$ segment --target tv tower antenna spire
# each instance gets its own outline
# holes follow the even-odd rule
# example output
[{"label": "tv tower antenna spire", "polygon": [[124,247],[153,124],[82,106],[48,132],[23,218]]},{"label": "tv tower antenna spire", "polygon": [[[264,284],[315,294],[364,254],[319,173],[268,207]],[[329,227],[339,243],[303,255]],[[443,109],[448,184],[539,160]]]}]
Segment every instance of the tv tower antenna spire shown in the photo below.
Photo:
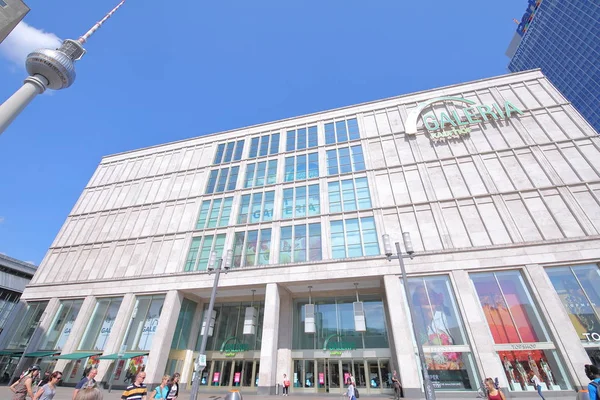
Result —
[{"label": "tv tower antenna spire", "polygon": [[0,106],[0,135],[37,95],[42,93],[48,88],[55,90],[67,88],[74,83],[76,76],[74,63],[83,57],[86,52],[82,45],[126,2],[121,0],[119,4],[108,13],[89,30],[77,40],[68,39],[64,40],[60,47],[54,50],[48,49],[38,49],[28,55],[26,61],[26,69],[29,74],[21,88],[17,91]]}]

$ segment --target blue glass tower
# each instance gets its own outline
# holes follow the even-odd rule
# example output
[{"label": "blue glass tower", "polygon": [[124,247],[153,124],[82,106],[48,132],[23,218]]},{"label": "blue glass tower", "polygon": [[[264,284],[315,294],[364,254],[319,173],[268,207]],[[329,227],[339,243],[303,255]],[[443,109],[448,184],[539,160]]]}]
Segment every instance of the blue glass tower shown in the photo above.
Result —
[{"label": "blue glass tower", "polygon": [[530,0],[527,11],[523,17],[516,34],[506,54],[511,58],[508,69],[513,72],[539,68],[592,125],[600,133],[600,6],[596,0]]}]

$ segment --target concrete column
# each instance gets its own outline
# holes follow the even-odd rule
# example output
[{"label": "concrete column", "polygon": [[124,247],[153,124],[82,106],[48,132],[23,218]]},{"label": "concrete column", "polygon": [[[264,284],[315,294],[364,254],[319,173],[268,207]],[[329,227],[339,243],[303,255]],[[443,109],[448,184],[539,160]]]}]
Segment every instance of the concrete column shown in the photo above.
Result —
[{"label": "concrete column", "polygon": [[418,359],[416,350],[413,344],[413,335],[409,316],[406,312],[406,299],[403,286],[400,281],[400,277],[393,275],[383,276],[387,302],[387,305],[395,305],[389,309],[390,329],[396,347],[392,350],[399,365],[398,371],[403,388],[405,397],[410,398],[420,398],[423,396],[422,386],[420,378],[420,369],[418,366]]},{"label": "concrete column", "polygon": [[563,355],[565,372],[569,375],[566,379],[570,379],[577,389],[583,388],[587,388],[589,381],[584,372],[584,365],[591,363],[588,355],[581,343],[580,339],[559,297],[543,267],[539,265],[535,264],[533,265],[527,265],[525,271],[529,278],[531,283],[532,293],[535,299],[540,306],[540,311],[548,322],[549,327],[555,343],[557,352]]},{"label": "concrete column", "polygon": [[46,79],[42,76],[37,74],[36,75],[27,77],[22,87],[18,89],[15,93],[2,104],[0,106],[0,135],[37,95],[44,92],[48,83]]},{"label": "concrete column", "polygon": [[[81,339],[90,320],[96,304],[96,300],[94,296],[87,296],[84,300],[72,328],[68,338],[62,349],[61,354],[68,354],[76,351]],[[64,371],[70,360],[62,360],[58,359],[54,370]]]},{"label": "concrete column", "polygon": [[276,375],[276,383],[283,383],[283,373],[293,382],[292,356],[293,318],[293,301],[291,295],[291,293],[284,288],[280,286],[280,315],[279,320],[280,326],[278,334],[277,364]]},{"label": "concrete column", "polygon": [[[123,298],[108,339],[103,354],[106,355],[118,353],[124,338],[125,333],[131,321],[131,315],[135,306],[136,298],[133,293],[126,293]],[[110,372],[109,368],[113,361],[109,360],[101,360],[98,367],[98,374],[96,378],[98,382],[107,381],[111,378],[106,374]]]},{"label": "concrete column", "polygon": [[279,334],[280,302],[280,287],[275,283],[266,284],[265,305],[261,346],[261,352],[259,378],[259,385],[257,391],[259,395],[269,395],[275,394],[275,388],[277,376],[277,353]]},{"label": "concrete column", "polygon": [[[30,353],[38,350],[38,347],[48,331],[53,320],[60,305],[60,302],[58,298],[51,298],[45,310],[40,319],[40,323],[34,332],[27,346],[24,350],[24,354]],[[21,357],[15,370],[15,374],[20,374],[25,367],[31,365],[36,360],[29,358]]]},{"label": "concrete column", "polygon": [[175,290],[167,291],[163,305],[163,308],[159,320],[157,330],[153,338],[147,365],[145,370],[147,375],[146,380],[146,384],[155,386],[159,384],[164,374],[173,338],[174,333],[183,301],[183,294]]},{"label": "concrete column", "polygon": [[472,347],[473,355],[482,378],[487,377],[498,378],[502,388],[508,388],[508,382],[501,362],[494,347],[495,343],[491,334],[489,327],[478,298],[467,272],[463,270],[452,271],[452,276],[456,290],[455,290],[458,308],[463,310],[462,314],[465,325]]}]

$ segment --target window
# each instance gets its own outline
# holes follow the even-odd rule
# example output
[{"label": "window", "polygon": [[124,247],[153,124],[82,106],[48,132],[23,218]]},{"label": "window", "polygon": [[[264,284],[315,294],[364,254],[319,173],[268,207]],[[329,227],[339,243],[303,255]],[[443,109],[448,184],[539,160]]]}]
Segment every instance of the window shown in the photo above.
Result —
[{"label": "window", "polygon": [[328,175],[334,175],[365,170],[365,164],[361,146],[359,144],[358,146],[346,147],[330,150],[327,151],[327,157]]},{"label": "window", "polygon": [[237,165],[236,167],[216,169],[210,171],[209,177],[205,194],[219,193],[220,192],[235,190],[239,171],[239,167]]},{"label": "window", "polygon": [[336,143],[345,142],[352,140],[359,139],[360,135],[356,118],[347,120],[327,123],[325,125],[325,137],[327,145]]},{"label": "window", "polygon": [[318,153],[315,153],[286,157],[285,162],[285,182],[315,178],[319,176]]},{"label": "window", "polygon": [[250,147],[249,158],[254,158],[258,156],[263,156],[277,154],[279,151],[279,146],[280,134],[279,133],[270,135],[265,135],[258,137],[252,138]]},{"label": "window", "polygon": [[10,349],[25,349],[27,346],[33,334],[39,325],[40,320],[48,303],[49,302],[46,301],[42,302],[31,302],[27,304],[27,308],[24,314],[20,319],[17,327],[7,348]]},{"label": "window", "polygon": [[364,217],[344,220],[331,221],[331,233],[332,259],[379,255],[380,253],[374,219],[373,217]]},{"label": "window", "polygon": [[185,266],[185,272],[196,271],[203,271],[207,270],[209,258],[211,251],[215,251],[218,258],[223,256],[223,252],[226,234],[220,234],[216,235],[212,235],[201,237],[193,237]]},{"label": "window", "polygon": [[288,218],[312,216],[320,214],[320,195],[319,184],[313,184],[315,185],[301,186],[293,188],[288,188],[283,190],[283,201],[282,218],[284,219]]},{"label": "window", "polygon": [[239,141],[235,142],[222,143],[218,145],[213,164],[227,163],[232,161],[239,161],[242,156],[244,144],[244,139]]},{"label": "window", "polygon": [[322,250],[321,227],[320,223],[307,224],[281,227],[279,263],[284,264],[284,263],[322,260]]},{"label": "window", "polygon": [[262,193],[255,193],[242,196],[240,206],[237,222],[239,224],[254,223],[264,221],[271,221],[273,217],[274,203],[275,192],[273,191]]},{"label": "window", "polygon": [[123,343],[126,347],[127,351],[143,351],[150,350],[153,338],[158,326],[159,318],[162,310],[165,297],[164,295],[156,295],[152,296],[138,296],[129,326],[127,330],[127,335]]},{"label": "window", "polygon": [[287,131],[286,136],[286,151],[301,150],[309,148],[317,147],[318,143],[318,133],[317,126],[311,126],[307,128],[301,128],[294,130]]},{"label": "window", "polygon": [[7,7],[7,3],[3,0],[0,0],[0,7]]},{"label": "window", "polygon": [[[559,359],[556,355],[555,346],[551,340],[547,329],[522,275],[521,271],[515,270],[481,273],[471,273],[470,277],[473,283],[495,344],[495,348],[504,367],[510,390],[520,391],[527,390],[530,385],[527,375],[529,371],[533,371],[548,390],[570,390],[570,383],[564,379],[564,370]],[[543,343],[524,351],[518,350],[511,344],[532,343]]]},{"label": "window", "polygon": [[232,207],[233,197],[228,197],[223,199],[206,200],[202,202],[199,215],[196,226],[197,230],[201,229],[219,227],[228,226]]},{"label": "window", "polygon": [[190,336],[189,336],[192,326],[192,324],[197,305],[197,303],[187,299],[183,299],[174,334],[171,346],[171,349],[186,350],[188,345]]},{"label": "window", "polygon": [[277,160],[269,160],[268,162],[266,161],[259,162],[255,164],[249,164],[247,167],[244,188],[256,187],[270,184],[274,184],[276,182],[277,168]]},{"label": "window", "polygon": [[19,293],[6,290],[0,292],[0,333],[4,330],[6,322],[8,318],[15,306],[19,301],[20,297]]},{"label": "window", "polygon": [[332,213],[345,211],[345,212],[372,208],[367,179],[365,176],[364,178],[360,178],[343,180],[340,182],[335,181],[328,184],[329,202],[329,211]]},{"label": "window", "polygon": [[40,347],[41,350],[61,350],[66,342],[69,336],[82,304],[84,300],[68,300],[66,301],[61,301],[58,310],[46,335]]},{"label": "window", "polygon": [[104,350],[109,337],[122,301],[122,297],[110,298],[98,299],[91,318],[88,323],[87,327],[80,344],[78,350],[102,351]]},{"label": "window", "polygon": [[236,267],[261,265],[265,265],[269,263],[271,240],[271,229],[263,229],[261,230],[254,230],[246,232],[239,232],[235,233],[233,255],[233,266]]}]

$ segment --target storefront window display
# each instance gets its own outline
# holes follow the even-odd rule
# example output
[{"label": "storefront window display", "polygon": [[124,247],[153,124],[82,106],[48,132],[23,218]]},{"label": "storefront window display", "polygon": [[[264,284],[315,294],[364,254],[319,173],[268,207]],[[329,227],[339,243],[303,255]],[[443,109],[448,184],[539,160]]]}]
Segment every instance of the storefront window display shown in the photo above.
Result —
[{"label": "storefront window display", "polygon": [[49,302],[45,301],[43,302],[32,302],[28,303],[27,308],[16,329],[7,348],[10,349],[20,349],[22,350],[26,348],[36,328],[39,326],[41,318]]},{"label": "storefront window display", "polygon": [[470,275],[492,335],[496,344],[495,348],[504,367],[511,391],[535,391],[527,376],[530,371],[536,374],[547,390],[567,390],[571,388],[570,384],[565,378],[565,373],[547,329],[520,270],[512,270],[486,273],[474,273]]},{"label": "storefront window display", "polygon": [[61,350],[69,336],[82,304],[84,300],[68,300],[66,301],[61,301],[59,308],[45,338],[44,342],[40,345],[40,350]]},{"label": "storefront window display", "polygon": [[596,264],[589,264],[585,265],[546,268],[547,273],[564,306],[569,318],[589,356],[593,365],[600,366],[600,270]]},{"label": "storefront window display", "polygon": [[124,341],[127,351],[131,351],[150,350],[153,338],[156,332],[165,297],[164,295],[156,295],[152,296],[141,296],[137,298],[131,321]]},{"label": "storefront window display", "polygon": [[438,276],[411,278],[408,283],[409,294],[412,298],[415,332],[416,339],[423,345],[427,367],[435,389],[442,390],[473,390],[479,380],[476,373],[470,352],[470,348],[458,310],[449,277],[444,275]]},{"label": "storefront window display", "polygon": [[325,346],[329,346],[333,349],[337,343],[341,343],[345,346],[355,349],[378,348],[389,348],[383,303],[380,298],[364,296],[361,300],[364,307],[366,322],[366,332],[356,332],[354,326],[353,303],[357,298],[351,297],[320,299],[314,299],[316,333],[305,333],[304,329],[305,311],[305,306],[309,300],[296,300],[294,306],[294,328],[293,349],[305,349],[322,350]]},{"label": "storefront window display", "polygon": [[80,350],[103,351],[110,334],[122,301],[122,296],[117,298],[108,298],[98,299],[93,313],[82,339],[78,349]]}]

